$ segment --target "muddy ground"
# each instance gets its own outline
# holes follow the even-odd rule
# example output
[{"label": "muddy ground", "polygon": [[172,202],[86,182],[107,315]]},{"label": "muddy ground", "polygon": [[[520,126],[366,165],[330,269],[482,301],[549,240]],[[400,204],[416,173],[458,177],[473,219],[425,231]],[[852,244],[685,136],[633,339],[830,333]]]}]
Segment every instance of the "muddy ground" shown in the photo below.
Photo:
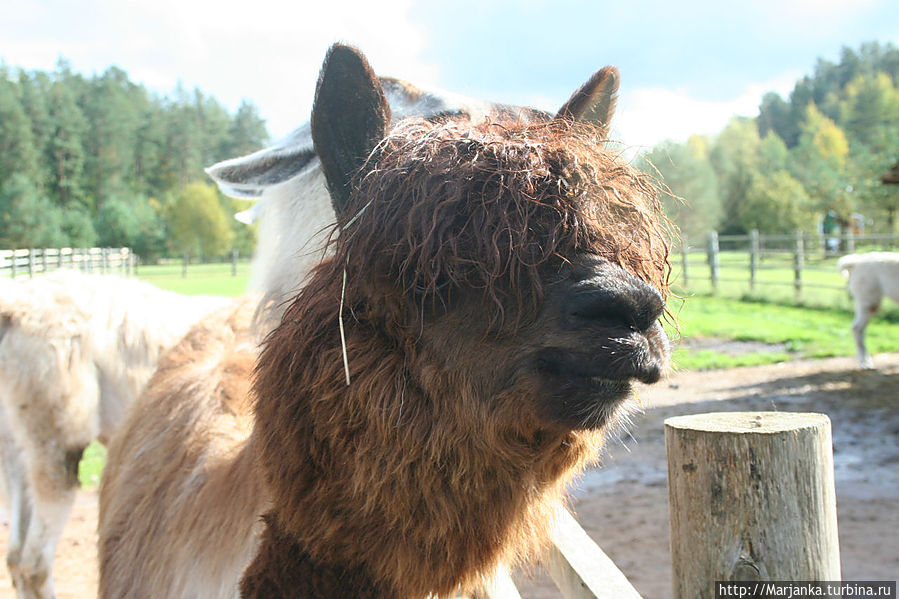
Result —
[{"label": "muddy ground", "polygon": [[[573,492],[578,520],[647,599],[670,598],[670,570],[663,420],[670,416],[700,412],[769,410],[825,413],[832,419],[842,568],[844,580],[895,580],[899,574],[899,354],[876,356],[877,371],[859,371],[853,358],[806,361],[720,371],[680,373],[657,385],[638,391],[646,413],[635,418],[631,433],[609,447],[603,468],[588,473]],[[58,549],[56,573],[58,599],[90,598],[96,596],[96,492],[82,491]],[[523,598],[539,599],[559,596],[550,580],[538,573],[534,579],[517,575]],[[12,599],[14,595],[6,570],[0,567],[0,599]],[[0,512],[0,554],[5,554],[7,522]]]}]

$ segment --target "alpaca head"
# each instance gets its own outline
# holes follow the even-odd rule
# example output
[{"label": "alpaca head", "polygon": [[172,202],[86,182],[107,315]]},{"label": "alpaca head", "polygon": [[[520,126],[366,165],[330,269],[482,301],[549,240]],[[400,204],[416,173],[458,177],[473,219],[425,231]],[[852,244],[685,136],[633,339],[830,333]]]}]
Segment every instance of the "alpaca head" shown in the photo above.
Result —
[{"label": "alpaca head", "polygon": [[[356,54],[338,47],[331,54],[322,73],[312,123],[314,136],[341,224],[330,278],[345,270],[347,315],[370,324],[432,365],[439,388],[460,384],[458,391],[489,403],[510,392],[535,426],[599,427],[628,394],[631,380],[656,381],[667,362],[667,341],[657,321],[664,308],[667,249],[658,207],[649,183],[600,147],[602,131],[576,122],[583,112],[605,111],[596,121],[609,123],[618,73],[606,68],[573,96],[556,118],[543,123],[406,120],[388,131],[390,114],[379,85]],[[349,109],[340,100],[359,102]]]},{"label": "alpaca head", "polygon": [[[596,446],[630,395],[632,381],[656,382],[668,363],[668,343],[658,319],[664,310],[668,248],[664,221],[651,183],[600,146],[614,105],[618,71],[602,69],[554,116],[539,122],[406,119],[392,126],[383,88],[362,56],[351,47],[333,46],[321,71],[312,117],[312,134],[338,217],[333,257],[318,266],[267,342],[257,366],[257,442],[275,507],[270,525],[286,532],[319,562],[357,565],[401,596],[449,591],[510,554],[540,527],[533,507],[550,487],[556,493],[575,470],[595,454]],[[587,116],[600,127],[578,122]]]}]

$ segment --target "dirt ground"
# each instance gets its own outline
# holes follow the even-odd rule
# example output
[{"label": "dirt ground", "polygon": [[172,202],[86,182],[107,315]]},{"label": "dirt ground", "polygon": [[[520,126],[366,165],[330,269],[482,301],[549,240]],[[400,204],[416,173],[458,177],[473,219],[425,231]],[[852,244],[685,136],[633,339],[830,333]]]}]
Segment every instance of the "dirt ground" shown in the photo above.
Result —
[{"label": "dirt ground", "polygon": [[[586,473],[573,491],[576,514],[583,527],[616,563],[646,599],[670,598],[670,563],[668,545],[668,519],[663,422],[669,416],[716,411],[786,411],[826,413],[832,420],[842,569],[844,580],[895,580],[899,571],[899,353],[875,356],[877,371],[859,371],[853,358],[839,358],[719,371],[679,373],[654,386],[641,388],[638,394],[646,414],[636,417],[630,434],[608,447],[603,468]],[[82,491],[58,549],[55,575],[58,599],[78,599],[96,596],[96,491]],[[535,577],[516,576],[524,599],[560,597],[550,580],[538,572]],[[12,599],[14,594],[5,568],[0,568],[0,599]],[[8,525],[1,511],[0,554],[5,554]]]}]

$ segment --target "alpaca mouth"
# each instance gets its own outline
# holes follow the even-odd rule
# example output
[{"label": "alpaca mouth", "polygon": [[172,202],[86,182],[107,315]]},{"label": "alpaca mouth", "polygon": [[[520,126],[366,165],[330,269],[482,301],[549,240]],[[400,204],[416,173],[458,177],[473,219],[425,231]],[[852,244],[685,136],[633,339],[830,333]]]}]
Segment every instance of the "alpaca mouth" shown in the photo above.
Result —
[{"label": "alpaca mouth", "polygon": [[542,411],[550,421],[572,429],[597,429],[605,426],[632,395],[632,379],[612,379],[600,376],[580,375],[569,373],[564,374],[541,370],[542,386],[541,402]]},{"label": "alpaca mouth", "polygon": [[537,353],[535,370],[539,373],[542,381],[543,408],[549,419],[574,428],[598,428],[604,425],[624,402],[632,396],[632,383],[636,380],[649,384],[658,382],[668,365],[668,350],[667,337],[635,333],[608,340],[592,352],[586,349],[545,348]]}]

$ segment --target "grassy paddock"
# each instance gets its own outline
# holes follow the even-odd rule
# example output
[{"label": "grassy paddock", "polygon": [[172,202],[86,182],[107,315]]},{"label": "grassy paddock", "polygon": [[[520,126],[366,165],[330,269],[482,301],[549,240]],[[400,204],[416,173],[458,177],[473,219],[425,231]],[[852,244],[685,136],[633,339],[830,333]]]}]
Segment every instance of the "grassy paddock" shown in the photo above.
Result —
[{"label": "grassy paddock", "polygon": [[183,265],[179,260],[157,265],[141,265],[138,270],[138,278],[145,280],[161,288],[187,295],[218,295],[232,297],[240,296],[246,289],[250,271],[250,264],[248,260],[238,261],[236,276],[232,275],[232,267],[231,263],[192,264],[188,266],[187,275],[183,276]]}]

